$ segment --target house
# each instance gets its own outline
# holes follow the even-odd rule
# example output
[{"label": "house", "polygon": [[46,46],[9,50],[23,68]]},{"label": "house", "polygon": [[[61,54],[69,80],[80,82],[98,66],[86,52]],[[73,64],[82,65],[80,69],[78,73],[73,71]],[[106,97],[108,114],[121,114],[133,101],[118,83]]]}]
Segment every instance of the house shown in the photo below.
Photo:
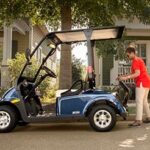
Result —
[{"label": "house", "polygon": [[[134,42],[131,44],[135,45],[137,52],[138,56],[142,57],[148,69],[149,74],[150,72],[150,25],[146,25],[141,23],[138,19],[134,18],[134,19],[132,22],[125,19],[116,21],[116,25],[125,25],[126,28],[125,33],[125,38],[129,40],[133,40]],[[116,79],[119,74],[126,74],[130,72],[130,65],[124,61],[124,62],[119,60],[115,60],[115,56],[111,55],[106,56],[108,57],[102,58],[98,58],[96,54],[94,54],[95,58],[95,66],[96,80],[97,86],[104,86],[104,85],[108,86],[114,84],[116,84]],[[127,81],[130,82],[132,82],[132,80]]]},{"label": "house", "polygon": [[[36,26],[31,26],[29,23],[24,20],[16,20],[12,25],[8,26],[4,26],[0,31],[0,54],[1,72],[1,84],[0,82],[1,87],[7,87],[8,83],[9,85],[8,66],[8,62],[7,64],[8,59],[15,58],[15,54],[18,52],[23,52],[27,49],[25,48],[30,48],[31,50],[31,51],[36,47],[39,42],[49,31],[47,26],[45,25],[41,26],[35,25]],[[48,63],[49,63],[48,65],[54,69],[56,69],[56,55],[53,55],[50,59]],[[36,56],[39,61],[42,61],[43,54],[37,53]]]}]

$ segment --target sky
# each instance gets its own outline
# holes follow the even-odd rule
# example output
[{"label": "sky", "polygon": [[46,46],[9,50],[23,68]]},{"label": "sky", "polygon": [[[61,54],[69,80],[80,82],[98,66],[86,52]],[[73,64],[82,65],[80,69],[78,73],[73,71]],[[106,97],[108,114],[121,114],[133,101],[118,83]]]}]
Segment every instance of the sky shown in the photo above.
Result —
[{"label": "sky", "polygon": [[[73,46],[72,54],[76,56],[74,57],[81,59],[82,60],[84,65],[87,65],[87,54],[86,56],[87,52],[87,48],[85,44],[86,43],[82,43],[79,45],[76,44],[74,45]],[[57,51],[57,58],[60,59],[60,53],[61,52]]]},{"label": "sky", "polygon": [[72,51],[72,54],[76,56],[75,57],[80,59],[84,61],[83,62],[86,66],[87,64],[87,45],[86,47],[84,43],[80,44],[82,45],[75,45]]}]

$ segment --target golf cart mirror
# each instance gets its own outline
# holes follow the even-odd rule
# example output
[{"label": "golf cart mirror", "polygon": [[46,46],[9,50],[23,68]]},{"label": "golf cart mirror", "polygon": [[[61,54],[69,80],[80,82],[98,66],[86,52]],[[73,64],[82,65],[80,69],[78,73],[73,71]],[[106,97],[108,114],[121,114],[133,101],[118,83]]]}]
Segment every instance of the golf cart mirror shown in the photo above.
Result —
[{"label": "golf cart mirror", "polygon": [[30,57],[31,51],[28,47],[25,52],[25,56],[28,61],[30,61]]}]

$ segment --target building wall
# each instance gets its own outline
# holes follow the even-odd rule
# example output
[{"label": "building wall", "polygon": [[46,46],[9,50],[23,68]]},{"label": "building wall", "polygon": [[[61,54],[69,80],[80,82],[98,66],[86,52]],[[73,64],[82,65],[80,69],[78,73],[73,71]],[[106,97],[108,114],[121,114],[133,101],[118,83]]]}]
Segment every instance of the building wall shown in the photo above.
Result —
[{"label": "building wall", "polygon": [[99,66],[100,60],[100,59],[97,55],[97,53],[95,49],[94,50],[94,59],[95,57],[94,62],[94,70],[95,68],[96,80],[95,78],[96,82],[96,87],[99,87],[101,83],[100,78],[101,72],[100,74],[101,68],[100,64]]},{"label": "building wall", "polygon": [[43,32],[42,32],[38,26],[34,26],[33,29],[33,41],[32,45],[33,43],[33,48],[35,48],[40,41],[44,36]]},{"label": "building wall", "polygon": [[113,68],[111,68],[110,73],[110,85],[115,85],[116,83],[116,79],[118,75],[118,66],[119,68],[118,64],[119,62],[115,60],[115,57],[113,58],[114,64]]},{"label": "building wall", "polygon": [[137,44],[146,44],[146,65],[148,69],[148,70],[150,74],[150,40],[142,40],[134,42]]},{"label": "building wall", "polygon": [[26,32],[26,35],[23,35],[15,31],[13,31],[12,38],[12,40],[16,40],[18,43],[18,52],[23,52],[27,49],[25,48],[28,48],[29,44],[29,34],[30,33]]},{"label": "building wall", "polygon": [[0,63],[1,65],[3,53],[2,48],[3,50],[3,33],[4,32],[0,31]]},{"label": "building wall", "polygon": [[[45,35],[38,26],[34,26],[33,29],[33,41],[32,46],[33,44],[33,50],[37,45],[42,39]],[[55,70],[56,70],[56,53],[50,57],[47,61],[47,66],[52,69]],[[46,56],[42,55],[44,54],[40,55],[38,55],[42,57],[37,59],[41,60],[42,60],[42,58]]]},{"label": "building wall", "polygon": [[113,55],[109,55],[103,58],[103,64],[102,73],[103,71],[102,76],[102,81],[103,85],[110,85],[110,81],[111,83],[110,78],[110,71],[113,66]]},{"label": "building wall", "polygon": [[3,50],[2,52],[3,46],[3,39],[4,38],[0,37],[0,63],[1,65],[3,54]]},{"label": "building wall", "polygon": [[[116,25],[125,25],[126,29],[126,39],[128,39],[132,40],[132,39],[134,36],[135,44],[146,44],[146,58],[147,64],[146,64],[150,75],[150,25],[146,25],[141,23],[135,18],[132,22],[130,22],[124,19],[122,20],[118,20],[116,21]],[[118,75],[119,61],[115,61],[115,58],[114,60],[112,55],[111,59],[101,58],[99,62],[100,62],[98,67],[95,67],[100,69],[100,79],[100,80],[102,84],[100,85],[109,84],[116,84],[116,78]],[[114,65],[112,68],[108,65],[112,63],[112,59],[113,59],[113,63]],[[104,69],[101,70],[101,68],[102,68]],[[109,73],[110,71],[110,75]]]},{"label": "building wall", "polygon": [[[45,29],[43,33],[43,30],[40,30],[40,27],[37,26],[31,27],[23,23],[21,25],[19,21],[16,25],[15,23],[16,26],[13,26],[10,28],[9,29],[10,32],[5,32],[7,36],[6,37],[10,37],[10,39],[12,40],[9,40],[8,41],[5,37],[7,43],[6,45],[10,47],[9,50],[10,48],[9,52],[7,47],[4,52],[2,51],[3,47],[4,33],[2,33],[6,30],[2,31],[0,31],[0,57],[1,55],[6,57],[6,56],[10,57],[8,59],[12,58],[12,57],[14,58],[16,53],[19,52],[25,52],[26,48],[30,48],[32,49],[36,47],[36,46],[47,32],[46,28],[43,29]],[[51,59],[47,60],[50,61],[49,63],[48,61],[49,66],[52,66],[53,69],[56,65],[56,55],[54,55],[51,61]],[[0,81],[4,81],[3,82],[1,85],[1,86],[6,87],[7,85],[6,81],[9,81],[9,79],[5,79],[5,74],[1,79]],[[9,72],[7,67],[3,66],[3,68],[1,68],[2,72]],[[11,36],[9,36],[9,34],[12,35],[12,39],[11,38]],[[7,54],[5,53],[9,53],[9,55]],[[12,45],[12,47],[11,48],[11,43]],[[12,43],[11,42],[10,41],[12,41]],[[9,73],[5,73],[7,74]],[[22,32],[23,31],[25,32]],[[3,54],[5,55],[2,55]]]}]

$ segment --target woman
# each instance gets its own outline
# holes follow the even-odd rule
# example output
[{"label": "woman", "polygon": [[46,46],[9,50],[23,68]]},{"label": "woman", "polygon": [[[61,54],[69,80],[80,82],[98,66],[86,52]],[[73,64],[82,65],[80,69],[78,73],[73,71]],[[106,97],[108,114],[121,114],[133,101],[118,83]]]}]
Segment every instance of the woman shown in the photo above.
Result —
[{"label": "woman", "polygon": [[131,71],[133,73],[126,75],[120,76],[119,75],[118,80],[122,80],[135,79],[136,87],[136,117],[134,122],[128,125],[131,126],[140,126],[142,124],[143,109],[145,110],[146,116],[146,120],[143,121],[145,123],[150,123],[150,111],[148,101],[148,96],[150,85],[150,78],[147,71],[144,61],[140,58],[136,56],[135,52],[135,48],[131,47],[128,47],[126,50],[126,54],[129,59],[132,60]]}]

